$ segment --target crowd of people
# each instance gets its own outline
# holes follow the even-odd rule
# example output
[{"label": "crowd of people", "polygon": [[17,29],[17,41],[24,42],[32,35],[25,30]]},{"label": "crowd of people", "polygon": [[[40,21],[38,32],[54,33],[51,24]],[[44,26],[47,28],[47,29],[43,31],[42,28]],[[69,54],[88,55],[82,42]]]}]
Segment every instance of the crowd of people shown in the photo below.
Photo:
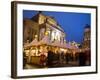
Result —
[{"label": "crowd of people", "polygon": [[[57,52],[59,51],[53,52],[52,50],[48,50],[47,56],[46,56],[42,54],[40,57],[40,61],[41,65],[47,66],[50,67],[58,67],[69,64],[69,62],[73,62],[74,61],[78,62],[78,66],[81,66],[90,65],[90,60],[91,62],[90,57],[90,51],[88,50],[84,50],[80,49],[80,51],[74,54],[72,53],[74,52],[69,51],[71,52],[66,52],[66,53],[62,51],[63,52]],[[88,61],[88,65],[87,63]]]},{"label": "crowd of people", "polygon": [[[65,51],[61,51],[57,50],[59,51],[54,51],[49,49],[47,53],[42,53],[40,56],[40,57],[39,61],[40,59],[39,63],[42,67],[46,67],[44,66],[49,67],[61,67],[71,64],[74,66],[76,66],[77,63],[79,64],[77,66],[82,66],[91,65],[91,54],[90,50],[86,50],[80,49],[80,51],[79,51],[75,53],[74,54],[71,50],[64,52]],[[29,58],[25,56],[25,52],[24,54],[23,57],[24,55],[23,60],[23,65],[24,67],[27,61],[27,58]],[[73,62],[76,62],[76,64],[73,64]]]}]

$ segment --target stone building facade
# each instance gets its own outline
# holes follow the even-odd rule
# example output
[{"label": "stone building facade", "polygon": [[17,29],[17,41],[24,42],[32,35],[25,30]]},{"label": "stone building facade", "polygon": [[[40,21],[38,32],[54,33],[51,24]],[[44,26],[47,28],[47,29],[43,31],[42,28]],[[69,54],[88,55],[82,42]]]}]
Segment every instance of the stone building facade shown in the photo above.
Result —
[{"label": "stone building facade", "polygon": [[57,22],[54,17],[49,16],[45,15],[41,12],[38,13],[30,19],[24,19],[23,22],[23,42],[26,43],[27,41],[31,42],[37,35],[38,41],[42,40],[42,39],[45,35],[45,33],[48,33],[49,38],[52,43],[53,41],[57,40],[61,43],[64,43],[65,40],[66,42],[65,37],[66,36],[64,31],[61,27]]}]

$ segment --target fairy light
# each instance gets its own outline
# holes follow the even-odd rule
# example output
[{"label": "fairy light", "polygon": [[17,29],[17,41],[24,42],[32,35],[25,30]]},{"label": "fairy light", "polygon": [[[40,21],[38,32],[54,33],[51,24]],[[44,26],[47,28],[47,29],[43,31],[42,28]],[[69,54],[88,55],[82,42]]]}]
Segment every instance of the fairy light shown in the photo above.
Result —
[{"label": "fairy light", "polygon": [[39,37],[37,36],[39,35],[35,35],[35,38]]},{"label": "fairy light", "polygon": [[45,33],[46,37],[48,34],[47,30]]}]

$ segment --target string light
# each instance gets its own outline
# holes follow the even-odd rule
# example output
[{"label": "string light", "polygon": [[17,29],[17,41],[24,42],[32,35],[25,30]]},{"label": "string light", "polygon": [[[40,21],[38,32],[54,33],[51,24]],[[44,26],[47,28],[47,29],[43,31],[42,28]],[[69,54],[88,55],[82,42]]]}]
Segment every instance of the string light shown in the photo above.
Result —
[{"label": "string light", "polygon": [[35,35],[35,38],[39,37],[37,36],[39,35]]},{"label": "string light", "polygon": [[46,30],[45,35],[48,35],[48,32]]}]

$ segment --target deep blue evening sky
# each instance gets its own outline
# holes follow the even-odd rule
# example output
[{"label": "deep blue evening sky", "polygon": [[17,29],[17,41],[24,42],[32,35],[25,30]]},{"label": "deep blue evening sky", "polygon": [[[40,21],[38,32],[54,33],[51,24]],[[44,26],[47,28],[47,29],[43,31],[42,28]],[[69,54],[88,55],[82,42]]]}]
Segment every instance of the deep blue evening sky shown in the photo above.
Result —
[{"label": "deep blue evening sky", "polygon": [[[64,30],[66,34],[66,39],[68,42],[71,41],[75,41],[79,43],[81,43],[83,38],[83,33],[85,25],[87,24],[91,26],[91,14],[87,13],[82,13],[68,12],[55,12],[43,11],[42,13],[46,15],[54,17]],[[23,13],[23,18],[31,18],[39,12],[37,11],[24,10]]]}]

